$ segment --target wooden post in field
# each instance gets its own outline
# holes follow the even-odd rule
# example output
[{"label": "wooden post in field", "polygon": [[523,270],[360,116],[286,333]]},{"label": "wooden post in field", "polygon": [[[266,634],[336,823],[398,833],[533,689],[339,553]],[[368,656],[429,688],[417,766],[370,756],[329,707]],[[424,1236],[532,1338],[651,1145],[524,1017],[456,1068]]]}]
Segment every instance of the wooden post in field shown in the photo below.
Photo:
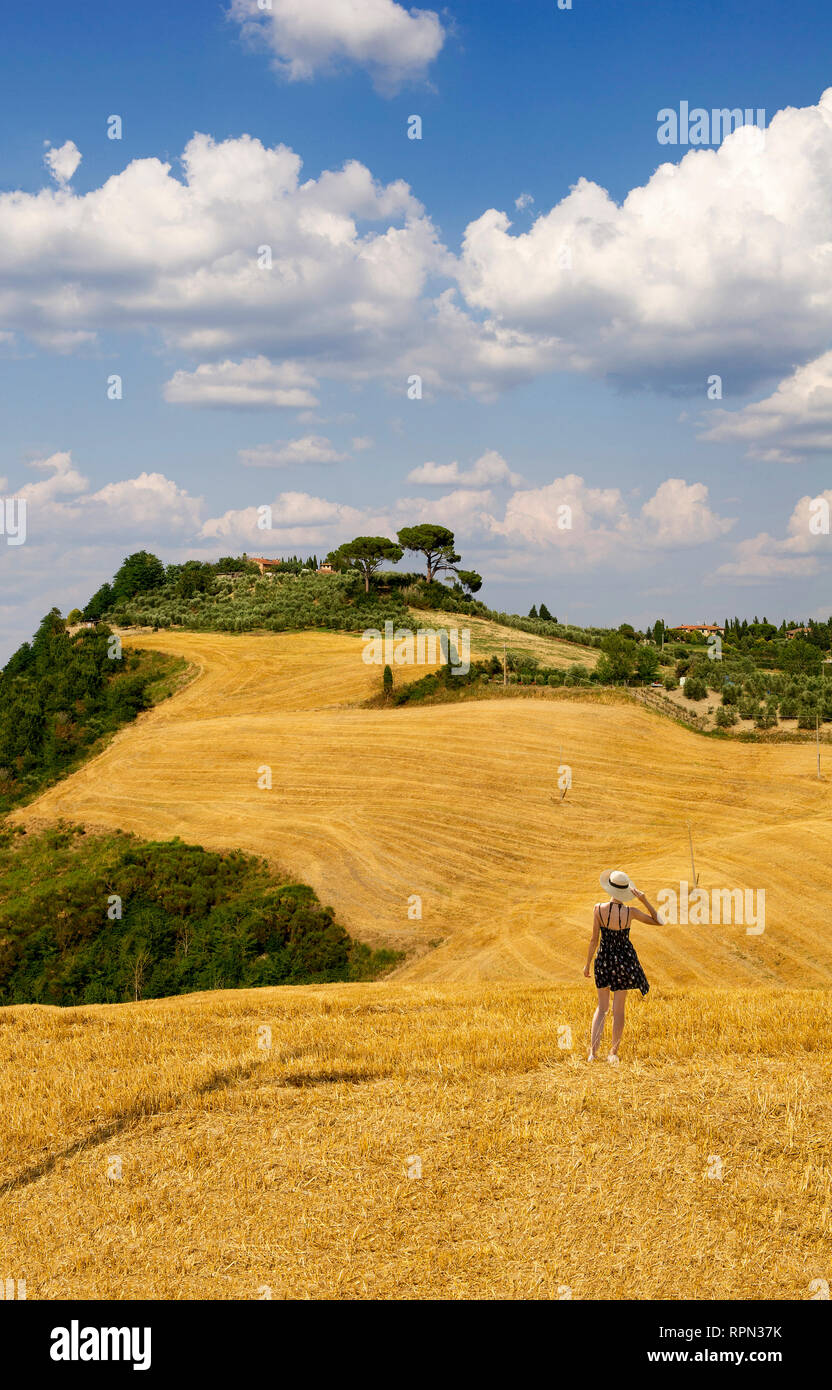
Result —
[{"label": "wooden post in field", "polygon": [[696,875],[695,866],[694,854],[691,829],[689,821],[687,822],[687,826],[689,834],[689,839],[691,862],[691,870],[694,888],[698,885],[698,876]]}]

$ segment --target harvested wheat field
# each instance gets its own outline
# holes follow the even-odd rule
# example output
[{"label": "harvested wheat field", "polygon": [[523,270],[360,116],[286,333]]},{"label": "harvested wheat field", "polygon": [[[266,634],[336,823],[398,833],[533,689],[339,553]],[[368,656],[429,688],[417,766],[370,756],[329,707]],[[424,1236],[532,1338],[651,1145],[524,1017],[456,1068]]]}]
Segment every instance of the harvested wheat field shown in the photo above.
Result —
[{"label": "harvested wheat field", "polygon": [[577,664],[593,670],[600,657],[600,649],[503,626],[491,620],[471,615],[419,610],[416,615],[419,626],[466,629],[470,631],[472,651],[478,659],[497,655],[502,659],[505,644],[509,651],[534,655],[544,666],[566,668]]},{"label": "harvested wheat field", "polygon": [[0,1014],[7,1147],[3,1161],[2,1242],[5,1269],[27,1280],[28,1298],[298,1299],[337,1298],[811,1299],[830,1278],[832,1058],[816,992],[779,989],[668,992],[634,1008],[619,1067],[583,1061],[592,989],[532,986],[418,986],[384,983],[227,992],[131,1005],[57,1009],[18,1006]]},{"label": "harvested wheat field", "polygon": [[[398,977],[415,981],[574,981],[581,970],[600,870],[620,863],[649,894],[691,878],[686,821],[691,821],[701,888],[766,890],[765,932],[749,936],[744,925],[637,927],[637,943],[650,980],[657,985],[828,984],[832,981],[832,927],[828,913],[832,828],[832,782],[816,780],[814,749],[808,745],[764,746],[707,740],[611,692],[591,697],[492,698],[446,705],[369,710],[360,705],[379,685],[380,669],[362,664],[360,638],[344,634],[236,636],[172,632],[133,635],[132,642],[174,652],[203,668],[195,682],[118,734],[105,752],[11,818],[31,823],[60,819],[260,853],[312,886],[356,937],[410,952]],[[557,787],[558,767],[570,766],[573,786],[563,801]],[[272,768],[271,790],[257,787],[262,767]]]}]

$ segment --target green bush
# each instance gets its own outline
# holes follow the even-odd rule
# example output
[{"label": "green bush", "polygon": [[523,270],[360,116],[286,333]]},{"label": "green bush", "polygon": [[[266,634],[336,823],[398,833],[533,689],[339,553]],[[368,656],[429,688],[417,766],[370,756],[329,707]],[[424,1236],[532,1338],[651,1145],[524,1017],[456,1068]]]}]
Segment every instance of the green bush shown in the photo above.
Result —
[{"label": "green bush", "polygon": [[727,728],[735,725],[737,721],[737,717],[733,708],[729,706],[722,706],[717,709],[716,718],[716,723],[717,727]]},{"label": "green bush", "polygon": [[[264,862],[236,851],[219,855],[179,841],[144,842],[123,834],[93,837],[79,828],[60,827],[37,835],[0,834],[0,1004],[39,1003],[58,1005],[122,1002],[211,989],[372,978],[394,958],[355,944],[306,884],[282,883],[271,875]],[[121,899],[121,917],[113,899]]]}]

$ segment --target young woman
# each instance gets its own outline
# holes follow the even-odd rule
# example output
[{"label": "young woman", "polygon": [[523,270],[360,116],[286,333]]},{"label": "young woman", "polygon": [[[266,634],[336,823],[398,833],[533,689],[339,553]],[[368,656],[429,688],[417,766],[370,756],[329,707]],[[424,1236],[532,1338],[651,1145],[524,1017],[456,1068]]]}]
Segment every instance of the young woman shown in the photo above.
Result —
[{"label": "young woman", "polygon": [[[613,996],[612,1040],[608,1061],[615,1066],[618,1062],[618,1050],[624,1029],[627,990],[638,989],[646,997],[649,985],[629,936],[630,923],[633,919],[646,923],[661,924],[661,919],[644,894],[637,889],[625,872],[616,870],[600,875],[600,884],[610,896],[608,903],[595,905],[592,930],[584,976],[589,978],[590,967],[600,938],[600,949],[595,960],[594,973],[599,1002],[592,1020],[588,1061],[595,1060],[603,1031],[611,992]],[[647,908],[647,913],[626,905],[634,896]]]}]

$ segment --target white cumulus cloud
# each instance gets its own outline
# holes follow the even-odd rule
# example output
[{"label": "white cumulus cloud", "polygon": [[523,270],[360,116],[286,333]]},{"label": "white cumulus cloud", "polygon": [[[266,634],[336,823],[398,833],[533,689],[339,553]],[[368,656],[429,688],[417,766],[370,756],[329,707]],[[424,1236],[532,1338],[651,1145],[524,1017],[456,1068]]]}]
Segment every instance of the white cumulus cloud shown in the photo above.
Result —
[{"label": "white cumulus cloud", "polygon": [[393,0],[271,0],[267,8],[259,7],[256,0],[232,0],[230,17],[241,24],[244,37],[264,42],[272,52],[276,70],[291,81],[306,80],[343,64],[358,66],[370,73],[378,90],[390,95],[406,81],[422,78],[442,48],[446,34],[436,12],[424,9],[409,9]]},{"label": "white cumulus cloud", "polygon": [[62,187],[66,186],[72,178],[82,160],[82,155],[72,140],[67,140],[61,147],[49,147],[44,156],[44,161],[56,182]]},{"label": "white cumulus cloud", "polygon": [[505,460],[497,451],[488,450],[467,470],[461,469],[457,461],[445,464],[429,461],[412,470],[407,476],[408,481],[423,485],[442,486],[461,484],[471,487],[481,487],[499,483],[506,483],[514,487],[521,486],[522,476],[511,471]]},{"label": "white cumulus cloud", "polygon": [[644,186],[633,189],[619,206],[600,185],[581,177],[565,198],[521,233],[513,233],[507,213],[491,208],[466,228],[458,280],[468,306],[485,312],[503,326],[539,339],[541,361],[547,341],[556,336],[555,363],[561,367],[611,376],[634,385],[704,387],[709,373],[723,374],[736,390],[813,358],[828,346],[832,287],[832,87],[814,107],[783,109],[771,119],[764,141],[750,141],[737,131],[716,148],[690,151],[678,164],[662,163]]},{"label": "white cumulus cloud", "polygon": [[784,537],[777,537],[765,532],[738,542],[732,559],[716,569],[712,583],[727,578],[743,582],[756,582],[783,578],[811,576],[828,567],[832,551],[832,539],[829,528],[832,511],[832,488],[812,497],[805,495],[797,501],[790,516]]}]

